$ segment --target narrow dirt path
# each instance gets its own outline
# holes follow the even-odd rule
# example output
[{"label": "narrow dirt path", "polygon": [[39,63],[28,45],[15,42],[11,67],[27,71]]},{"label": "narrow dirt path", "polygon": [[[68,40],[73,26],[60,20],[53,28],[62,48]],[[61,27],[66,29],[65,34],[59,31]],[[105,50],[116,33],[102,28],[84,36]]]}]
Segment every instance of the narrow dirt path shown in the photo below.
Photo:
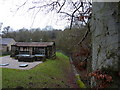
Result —
[{"label": "narrow dirt path", "polygon": [[69,78],[68,82],[71,88],[79,88],[78,84],[76,82],[75,74],[73,73],[73,69],[71,65],[70,66],[70,71],[68,75],[68,80]]},{"label": "narrow dirt path", "polygon": [[72,71],[69,75],[69,79],[68,82],[71,86],[71,88],[78,88],[80,87],[77,85],[75,76]]}]

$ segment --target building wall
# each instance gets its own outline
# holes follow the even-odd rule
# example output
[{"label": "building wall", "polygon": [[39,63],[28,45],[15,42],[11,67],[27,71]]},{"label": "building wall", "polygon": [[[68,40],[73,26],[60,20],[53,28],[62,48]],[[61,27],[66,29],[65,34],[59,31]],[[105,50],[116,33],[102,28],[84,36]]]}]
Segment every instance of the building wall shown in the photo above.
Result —
[{"label": "building wall", "polygon": [[14,45],[15,43],[14,39],[13,41],[12,39],[10,43],[9,41],[9,43],[4,45],[0,45],[1,46],[0,49],[2,52],[6,52],[11,51],[11,45]]},{"label": "building wall", "polygon": [[2,45],[2,50],[0,51],[4,52],[7,52],[9,47],[6,45]]},{"label": "building wall", "polygon": [[120,3],[109,3],[111,2],[104,3],[106,2],[96,3],[94,1],[93,6],[93,11],[91,23],[92,40],[92,70],[94,71],[98,69],[105,68],[110,68],[115,71],[119,71],[120,65],[120,61],[119,59],[120,55],[119,51],[120,45],[120,39],[118,38],[120,33]]},{"label": "building wall", "polygon": [[11,45],[14,45],[15,43],[14,39],[13,41],[12,39],[11,41],[7,46],[9,47],[9,51],[11,51]]}]

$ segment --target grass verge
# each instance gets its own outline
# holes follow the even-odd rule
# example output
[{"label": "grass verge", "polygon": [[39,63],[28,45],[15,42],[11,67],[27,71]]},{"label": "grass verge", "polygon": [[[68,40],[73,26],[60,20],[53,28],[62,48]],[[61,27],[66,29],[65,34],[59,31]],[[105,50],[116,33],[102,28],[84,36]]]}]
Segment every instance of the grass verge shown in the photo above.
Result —
[{"label": "grass verge", "polygon": [[0,55],[0,57],[8,56],[10,55]]},{"label": "grass verge", "polygon": [[79,75],[76,75],[77,83],[78,84],[80,88],[86,88],[85,84],[82,82]]},{"label": "grass verge", "polygon": [[47,59],[47,61],[41,64],[40,64],[34,68],[29,70],[22,70],[12,69],[2,68],[2,87],[5,88],[15,88],[19,87],[28,88],[62,88],[60,87],[65,88],[69,87],[71,86],[67,83],[68,77],[67,77],[70,70],[70,67],[69,58],[61,53],[58,53],[57,51],[56,56],[57,56],[55,60]]}]

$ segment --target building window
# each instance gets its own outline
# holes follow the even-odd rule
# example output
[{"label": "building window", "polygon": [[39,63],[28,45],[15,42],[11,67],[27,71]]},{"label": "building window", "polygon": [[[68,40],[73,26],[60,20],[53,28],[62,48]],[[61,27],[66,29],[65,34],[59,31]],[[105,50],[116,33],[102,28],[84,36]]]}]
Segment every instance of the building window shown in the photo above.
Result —
[{"label": "building window", "polygon": [[39,53],[43,55],[45,55],[45,49],[39,49]]},{"label": "building window", "polygon": [[35,49],[35,54],[40,54],[45,55],[45,48],[41,48],[37,47]]}]

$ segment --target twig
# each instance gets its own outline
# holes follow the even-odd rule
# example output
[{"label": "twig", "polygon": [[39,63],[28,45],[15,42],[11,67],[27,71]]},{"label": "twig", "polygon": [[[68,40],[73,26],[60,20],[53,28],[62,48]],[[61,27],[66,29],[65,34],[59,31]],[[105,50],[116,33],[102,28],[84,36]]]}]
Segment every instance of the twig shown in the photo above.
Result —
[{"label": "twig", "polygon": [[39,9],[36,13],[33,19],[33,21],[31,25],[31,28],[33,26],[36,16],[39,12],[41,8],[39,8]]},{"label": "twig", "polygon": [[66,0],[64,0],[63,4],[62,4],[57,13],[59,13],[65,4],[66,2]]},{"label": "twig", "polygon": [[88,28],[82,39],[81,38],[80,43],[79,41],[77,45],[80,45],[85,39],[90,31],[90,27],[88,23]]},{"label": "twig", "polygon": [[14,15],[13,16],[18,12],[18,10],[26,4],[28,0],[26,0],[23,4],[18,7]]},{"label": "twig", "polygon": [[67,15],[71,17],[72,17],[72,15],[66,12],[58,12],[61,13],[66,14]]},{"label": "twig", "polygon": [[75,12],[79,10],[81,6],[82,8],[83,6],[83,2],[81,2],[81,5],[77,8],[75,8],[77,9],[73,11],[71,21],[70,25],[70,29],[71,31],[73,20],[73,19]]},{"label": "twig", "polygon": [[[79,14],[82,16],[83,16],[83,14],[87,13],[85,12],[86,13],[81,13],[78,9]],[[73,6],[77,9],[76,5],[72,2]],[[87,25],[87,24],[83,18],[83,22]],[[83,8],[83,2],[81,2],[82,6]],[[87,8],[87,10],[88,10],[88,9]]]}]

